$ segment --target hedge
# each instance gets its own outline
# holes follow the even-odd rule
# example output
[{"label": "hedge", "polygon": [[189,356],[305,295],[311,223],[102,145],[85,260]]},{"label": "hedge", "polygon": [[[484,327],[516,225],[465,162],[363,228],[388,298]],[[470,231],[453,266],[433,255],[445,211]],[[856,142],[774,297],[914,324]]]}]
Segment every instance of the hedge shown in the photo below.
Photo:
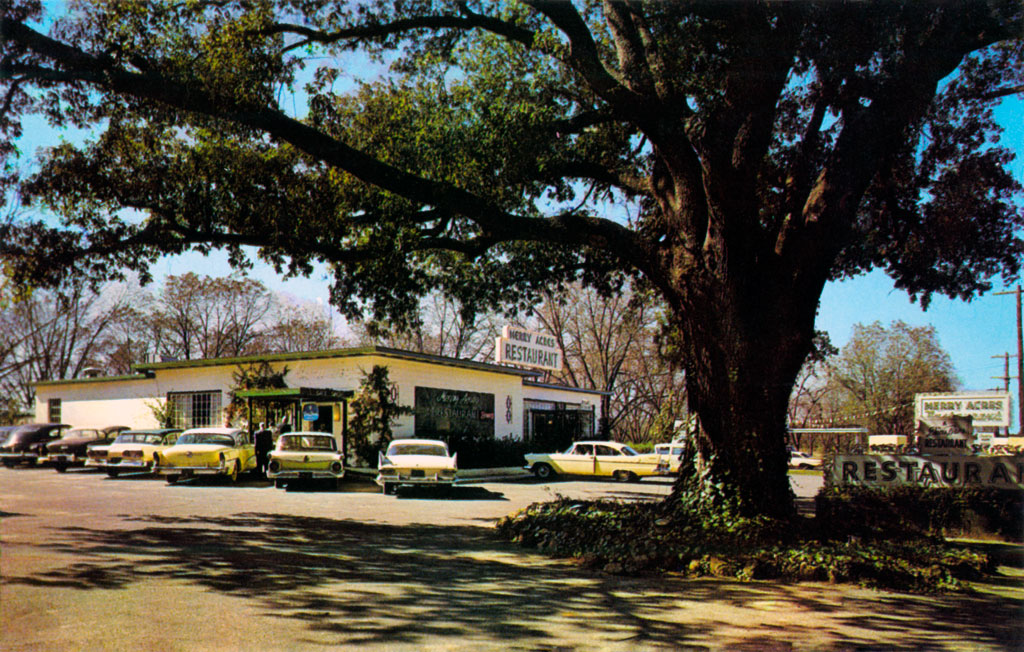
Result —
[{"label": "hedge", "polygon": [[876,538],[935,536],[995,535],[1007,541],[1024,542],[1024,491],[988,488],[931,488],[906,486],[883,489],[847,486],[822,489],[816,497],[816,519],[821,531],[831,537],[842,538],[853,535]]}]

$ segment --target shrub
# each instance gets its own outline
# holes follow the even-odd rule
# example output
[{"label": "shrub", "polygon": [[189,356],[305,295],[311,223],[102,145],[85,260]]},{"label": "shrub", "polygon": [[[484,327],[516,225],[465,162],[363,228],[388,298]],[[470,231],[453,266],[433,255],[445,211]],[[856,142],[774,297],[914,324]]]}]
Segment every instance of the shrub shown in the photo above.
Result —
[{"label": "shrub", "polygon": [[939,536],[986,532],[1014,541],[1024,541],[1024,491],[987,488],[931,488],[906,486],[883,489],[860,487],[836,487],[823,489],[816,498],[816,515],[822,531],[835,538],[843,538],[850,535],[875,538]]}]

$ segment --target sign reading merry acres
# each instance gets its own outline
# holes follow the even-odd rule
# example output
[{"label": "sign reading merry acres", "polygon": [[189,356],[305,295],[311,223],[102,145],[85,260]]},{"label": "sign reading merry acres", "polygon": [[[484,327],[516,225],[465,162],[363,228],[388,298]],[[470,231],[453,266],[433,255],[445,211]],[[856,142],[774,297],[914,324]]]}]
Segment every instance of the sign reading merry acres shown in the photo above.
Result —
[{"label": "sign reading merry acres", "polygon": [[939,456],[905,455],[841,455],[835,457],[832,466],[825,471],[830,474],[830,484],[865,486],[876,488],[910,485],[932,487],[988,487],[1006,489],[1024,489],[1024,457],[1004,456],[943,455]]},{"label": "sign reading merry acres", "polygon": [[915,395],[915,421],[931,420],[954,416],[971,416],[973,427],[995,427],[1006,428],[1010,426],[1011,399],[1009,393],[1001,392],[966,392],[962,393],[935,394],[931,393]]},{"label": "sign reading merry acres", "polygon": [[496,349],[495,356],[496,362],[543,369],[559,372],[562,368],[562,353],[555,339],[550,336],[506,325],[503,329],[502,335],[496,338]]}]

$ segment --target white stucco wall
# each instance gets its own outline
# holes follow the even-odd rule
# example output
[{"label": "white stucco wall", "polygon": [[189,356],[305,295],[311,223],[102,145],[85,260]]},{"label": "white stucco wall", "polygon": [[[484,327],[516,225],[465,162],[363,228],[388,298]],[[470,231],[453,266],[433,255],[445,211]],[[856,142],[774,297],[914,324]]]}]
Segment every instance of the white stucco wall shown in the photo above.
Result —
[{"label": "white stucco wall", "polygon": [[61,422],[77,427],[100,427],[112,425],[124,425],[135,428],[155,428],[159,425],[147,403],[154,403],[159,398],[154,381],[150,379],[135,380],[89,381],[63,383],[59,385],[45,385],[36,387],[36,422],[48,422],[48,400],[58,397],[61,401]]},{"label": "white stucco wall", "polygon": [[[378,354],[367,354],[320,358],[301,358],[271,362],[275,371],[288,366],[286,381],[289,387],[310,387],[357,391],[364,374],[377,365],[387,366],[391,380],[398,385],[398,403],[414,407],[416,386],[494,394],[494,437],[522,438],[524,422],[524,398],[565,403],[595,409],[595,420],[600,418],[600,395],[547,387],[524,386],[520,375],[483,368],[467,368],[432,361],[410,359]],[[238,364],[180,365],[156,365],[152,370],[154,377],[149,379],[129,379],[121,378],[72,381],[37,386],[36,421],[46,421],[48,398],[60,398],[62,402],[62,420],[74,426],[97,426],[119,424],[137,428],[156,427],[157,423],[147,404],[162,400],[171,392],[222,391],[222,408],[227,406]],[[415,417],[410,415],[400,419],[394,430],[397,437],[413,437]],[[340,433],[342,424],[335,422],[335,432]]]}]

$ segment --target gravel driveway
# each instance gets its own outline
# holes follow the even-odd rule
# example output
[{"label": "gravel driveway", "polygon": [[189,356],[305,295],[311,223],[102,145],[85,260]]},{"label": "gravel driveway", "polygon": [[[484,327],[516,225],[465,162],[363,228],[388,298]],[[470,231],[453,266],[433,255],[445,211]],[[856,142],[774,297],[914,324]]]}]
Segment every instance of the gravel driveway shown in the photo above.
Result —
[{"label": "gravel driveway", "polygon": [[[450,499],[421,494],[385,496],[373,485],[354,485],[346,491],[286,491],[251,482],[233,486],[211,481],[170,486],[159,480],[40,469],[0,469],[0,650],[421,650],[641,650],[645,649],[844,650],[866,648],[996,650],[1020,649],[1024,637],[1021,549],[1000,546],[1008,577],[972,596],[915,596],[820,584],[784,584],[605,575],[505,543],[493,535],[494,520],[533,502],[561,496],[655,500],[669,492],[669,482],[648,480],[635,484],[578,481],[486,483],[459,487]],[[797,495],[812,495],[819,477],[793,476]]]}]

